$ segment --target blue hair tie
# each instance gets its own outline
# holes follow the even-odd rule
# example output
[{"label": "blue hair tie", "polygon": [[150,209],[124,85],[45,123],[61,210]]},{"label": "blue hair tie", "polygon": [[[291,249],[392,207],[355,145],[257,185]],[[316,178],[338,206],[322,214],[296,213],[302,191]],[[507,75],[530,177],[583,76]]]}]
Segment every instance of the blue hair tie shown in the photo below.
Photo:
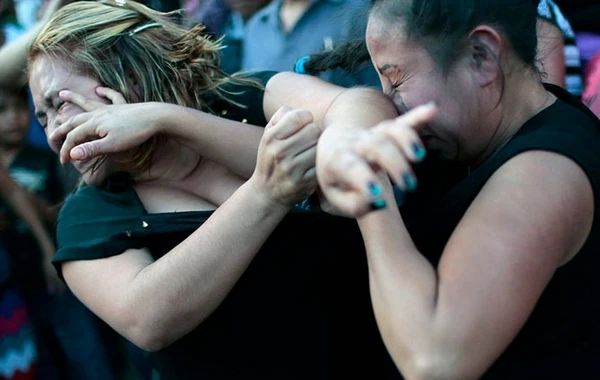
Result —
[{"label": "blue hair tie", "polygon": [[297,61],[294,69],[295,73],[302,74],[308,74],[304,67],[305,62],[309,60],[310,58],[310,56],[306,56],[302,57]]}]

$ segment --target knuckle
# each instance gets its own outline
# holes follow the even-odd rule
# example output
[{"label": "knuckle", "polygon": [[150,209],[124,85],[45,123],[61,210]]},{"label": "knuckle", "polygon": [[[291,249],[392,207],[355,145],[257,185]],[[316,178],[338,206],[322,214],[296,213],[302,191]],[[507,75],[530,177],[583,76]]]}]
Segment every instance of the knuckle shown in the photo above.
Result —
[{"label": "knuckle", "polygon": [[310,123],[305,127],[311,139],[316,140],[320,137],[321,133],[321,129],[315,124],[314,123]]},{"label": "knuckle", "polygon": [[275,125],[272,125],[271,127],[264,132],[263,137],[262,137],[264,141],[268,146],[272,144],[276,140],[275,132],[276,128]]},{"label": "knuckle", "polygon": [[285,161],[286,161],[287,155],[285,151],[280,149],[277,147],[272,147],[271,151],[271,155],[276,163],[281,166],[282,166]]},{"label": "knuckle", "polygon": [[84,151],[85,151],[87,156],[92,156],[96,154],[98,150],[98,148],[96,144],[90,143],[88,143],[82,146],[82,147]]},{"label": "knuckle", "polygon": [[299,119],[308,123],[311,123],[313,120],[313,115],[309,110],[305,109],[298,109],[297,111],[296,109],[296,114]]},{"label": "knuckle", "polygon": [[278,165],[279,169],[289,177],[291,177],[294,173],[294,165],[292,165],[292,163],[286,160],[282,160],[278,162]]}]

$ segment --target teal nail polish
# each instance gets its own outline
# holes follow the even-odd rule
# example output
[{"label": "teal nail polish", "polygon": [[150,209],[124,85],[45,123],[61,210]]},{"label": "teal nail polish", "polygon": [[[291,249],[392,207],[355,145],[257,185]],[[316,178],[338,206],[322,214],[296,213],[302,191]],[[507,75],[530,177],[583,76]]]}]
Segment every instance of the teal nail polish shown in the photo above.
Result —
[{"label": "teal nail polish", "polygon": [[401,189],[394,185],[393,188],[393,192],[395,200],[397,206],[401,206],[404,204],[405,200],[405,194]]},{"label": "teal nail polish", "polygon": [[417,181],[415,177],[410,173],[404,173],[402,176],[404,182],[406,187],[407,191],[412,191],[416,190],[417,186]]},{"label": "teal nail polish", "polygon": [[368,187],[370,194],[374,197],[378,197],[382,194],[382,190],[380,186],[377,183],[373,182],[369,182]]},{"label": "teal nail polish", "polygon": [[420,143],[414,142],[412,145],[413,152],[415,156],[417,161],[420,161],[424,159],[426,155],[426,151]]},{"label": "teal nail polish", "polygon": [[386,201],[382,199],[378,199],[378,200],[373,201],[370,205],[371,210],[376,211],[374,210],[379,210],[387,207],[387,205]]}]

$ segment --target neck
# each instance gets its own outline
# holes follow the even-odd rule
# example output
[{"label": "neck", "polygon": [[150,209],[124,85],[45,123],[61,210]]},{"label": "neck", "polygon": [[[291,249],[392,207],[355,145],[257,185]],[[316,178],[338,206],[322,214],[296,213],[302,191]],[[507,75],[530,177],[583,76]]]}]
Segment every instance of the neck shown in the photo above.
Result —
[{"label": "neck", "polygon": [[477,158],[471,162],[470,167],[476,167],[492,156],[511,140],[512,138],[528,120],[552,104],[556,98],[544,88],[536,73],[531,70],[527,70],[522,76],[517,76],[510,79],[508,75],[504,86],[504,90],[498,103],[488,114],[489,119],[496,120],[496,125],[485,148],[476,156]]},{"label": "neck", "polygon": [[154,181],[164,183],[174,183],[185,180],[189,174],[193,172],[200,160],[200,156],[187,147],[171,139],[159,143],[153,156],[153,160],[150,169],[148,173],[144,173],[136,180],[145,182],[148,181]]}]

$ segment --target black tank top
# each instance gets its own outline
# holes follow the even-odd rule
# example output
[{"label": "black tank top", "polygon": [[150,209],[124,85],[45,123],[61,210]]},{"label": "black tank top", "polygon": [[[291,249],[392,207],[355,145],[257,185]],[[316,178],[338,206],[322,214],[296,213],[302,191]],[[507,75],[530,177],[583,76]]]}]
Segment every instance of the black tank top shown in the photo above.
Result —
[{"label": "black tank top", "polygon": [[[582,104],[561,88],[549,84],[546,88],[559,98],[556,102],[526,122],[515,136],[500,150],[483,164],[469,174],[463,169],[443,170],[436,178],[438,182],[419,195],[413,204],[406,207],[403,214],[410,232],[420,251],[436,266],[450,236],[472,202],[490,177],[505,163],[520,153],[530,150],[552,151],[568,157],[578,164],[588,177],[592,185],[595,204],[593,226],[585,245],[572,260],[558,269],[542,295],[530,317],[521,331],[485,375],[484,379],[589,379],[598,377],[595,364],[600,350],[600,251],[600,220],[598,211],[600,200],[600,121]],[[448,179],[457,177],[458,170],[462,170],[462,177],[448,185]],[[439,182],[442,177],[447,186],[442,188]]]}]

